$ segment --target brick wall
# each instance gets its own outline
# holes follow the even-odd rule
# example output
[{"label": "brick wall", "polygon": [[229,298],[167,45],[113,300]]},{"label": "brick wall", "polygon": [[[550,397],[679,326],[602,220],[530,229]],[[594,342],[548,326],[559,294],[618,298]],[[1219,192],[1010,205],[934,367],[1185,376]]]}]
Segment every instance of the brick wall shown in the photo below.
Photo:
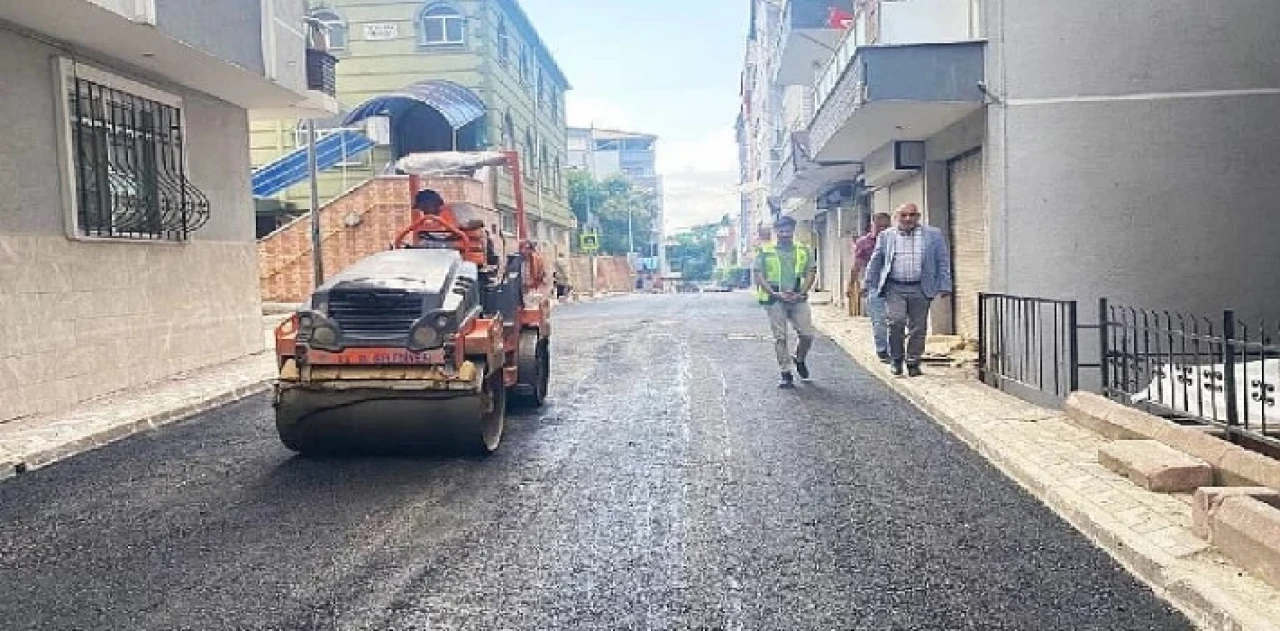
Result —
[{"label": "brick wall", "polygon": [[[634,290],[635,274],[626,257],[597,256],[596,261],[596,281],[595,290],[599,292],[628,292]],[[591,290],[590,275],[590,257],[574,255],[570,258],[569,273],[571,285],[576,292],[585,293]]]},{"label": "brick wall", "polygon": [[[350,190],[323,207],[321,213],[321,230],[322,258],[326,278],[375,252],[387,249],[400,231],[411,222],[408,177],[389,176],[372,179]],[[262,301],[292,303],[304,301],[314,288],[311,249],[311,215],[307,214],[260,240],[258,244]],[[492,189],[484,182],[468,178],[422,178],[422,187],[435,189],[454,207],[460,218],[478,217],[493,225],[498,223],[498,215],[492,208]]]}]

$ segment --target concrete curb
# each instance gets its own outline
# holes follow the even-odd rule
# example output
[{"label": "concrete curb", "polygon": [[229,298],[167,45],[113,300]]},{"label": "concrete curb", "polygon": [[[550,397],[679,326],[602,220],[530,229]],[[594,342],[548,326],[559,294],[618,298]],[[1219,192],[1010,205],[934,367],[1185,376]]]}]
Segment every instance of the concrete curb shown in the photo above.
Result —
[{"label": "concrete curb", "polygon": [[960,419],[942,410],[925,397],[906,386],[904,379],[891,376],[870,351],[851,347],[848,341],[834,335],[825,316],[814,317],[816,326],[856,362],[928,415],[1012,480],[1021,486],[1102,549],[1161,598],[1182,612],[1199,628],[1229,631],[1259,630],[1280,631],[1280,623],[1250,607],[1248,603],[1214,583],[1214,578],[1185,570],[1180,560],[1141,536],[1126,528],[1108,511],[1083,500],[1077,491],[1065,486],[1047,484],[1033,469],[1005,453],[998,442],[978,435]]},{"label": "concrete curb", "polygon": [[3,451],[0,451],[0,482],[17,475],[20,459]]},{"label": "concrete curb", "polygon": [[1092,393],[1078,392],[1071,394],[1066,403],[1067,418],[1078,425],[1112,439],[1146,439],[1155,440],[1207,462],[1213,467],[1217,483],[1222,486],[1266,486],[1280,491],[1280,461],[1276,460],[1192,428],[1179,426],[1162,418],[1121,404]]},{"label": "concrete curb", "polygon": [[[269,390],[274,379],[263,379],[203,398],[197,401],[124,422],[84,435],[78,436],[63,443],[13,457],[15,475],[43,468],[74,456],[94,450],[131,436],[161,428],[210,410],[230,404]],[[0,480],[5,478],[3,467],[0,465]]]}]

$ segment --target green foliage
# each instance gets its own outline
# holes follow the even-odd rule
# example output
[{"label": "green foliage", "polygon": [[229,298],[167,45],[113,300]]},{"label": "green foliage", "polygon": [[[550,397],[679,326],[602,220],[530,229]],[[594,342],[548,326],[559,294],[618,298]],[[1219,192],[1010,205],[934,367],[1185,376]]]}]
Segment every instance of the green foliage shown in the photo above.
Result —
[{"label": "green foliage", "polygon": [[568,175],[570,206],[578,221],[581,230],[586,228],[589,215],[588,208],[600,226],[600,254],[611,255],[626,255],[633,238],[636,252],[643,256],[657,215],[658,201],[654,192],[644,189],[638,189],[622,176],[612,176],[603,180],[596,180],[583,171],[571,171]]},{"label": "green foliage", "polygon": [[715,237],[722,224],[718,222],[695,227],[674,236],[675,244],[668,247],[668,261],[672,271],[680,272],[686,281],[697,282],[711,280],[715,271]]}]

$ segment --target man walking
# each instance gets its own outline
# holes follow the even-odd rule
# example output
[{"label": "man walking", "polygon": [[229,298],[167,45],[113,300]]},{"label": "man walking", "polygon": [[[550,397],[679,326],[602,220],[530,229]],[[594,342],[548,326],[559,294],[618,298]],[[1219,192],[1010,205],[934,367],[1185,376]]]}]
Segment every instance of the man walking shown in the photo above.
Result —
[{"label": "man walking", "polygon": [[916,204],[905,204],[897,210],[897,226],[880,233],[867,268],[865,279],[869,294],[883,297],[889,328],[889,346],[893,374],[902,375],[904,362],[909,376],[921,375],[919,364],[925,348],[928,313],[934,297],[946,297],[953,291],[949,252],[940,229],[920,224],[920,212]]},{"label": "man walking", "polygon": [[[800,377],[807,380],[810,375],[806,362],[815,334],[809,305],[807,301],[808,295],[816,279],[816,262],[807,247],[794,243],[795,220],[784,216],[774,223],[775,243],[762,244],[758,251],[754,273],[758,301],[765,307],[775,341],[775,350],[781,374],[780,388],[795,388],[791,369],[792,363]],[[790,355],[788,348],[788,324],[796,330],[798,340],[795,355]]]},{"label": "man walking", "polygon": [[882,363],[889,363],[891,359],[889,347],[889,339],[884,297],[877,292],[871,292],[863,276],[868,267],[876,246],[878,236],[891,226],[892,218],[888,212],[878,212],[873,216],[871,230],[855,242],[854,275],[861,287],[860,295],[865,297],[866,310],[872,322],[873,338],[877,355]]}]

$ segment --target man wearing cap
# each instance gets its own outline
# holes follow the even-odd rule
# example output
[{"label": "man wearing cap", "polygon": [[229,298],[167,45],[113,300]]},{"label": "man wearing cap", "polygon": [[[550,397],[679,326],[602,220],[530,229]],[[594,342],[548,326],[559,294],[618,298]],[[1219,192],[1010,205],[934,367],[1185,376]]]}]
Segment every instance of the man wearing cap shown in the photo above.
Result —
[{"label": "man wearing cap", "polygon": [[[795,219],[783,216],[774,223],[775,242],[762,244],[757,253],[754,274],[758,300],[766,309],[775,343],[775,349],[781,375],[780,388],[795,388],[791,369],[793,364],[800,377],[807,380],[810,375],[806,362],[815,334],[807,297],[816,279],[816,262],[808,248],[794,242]],[[796,330],[798,342],[794,356],[789,353],[788,324]]]}]

